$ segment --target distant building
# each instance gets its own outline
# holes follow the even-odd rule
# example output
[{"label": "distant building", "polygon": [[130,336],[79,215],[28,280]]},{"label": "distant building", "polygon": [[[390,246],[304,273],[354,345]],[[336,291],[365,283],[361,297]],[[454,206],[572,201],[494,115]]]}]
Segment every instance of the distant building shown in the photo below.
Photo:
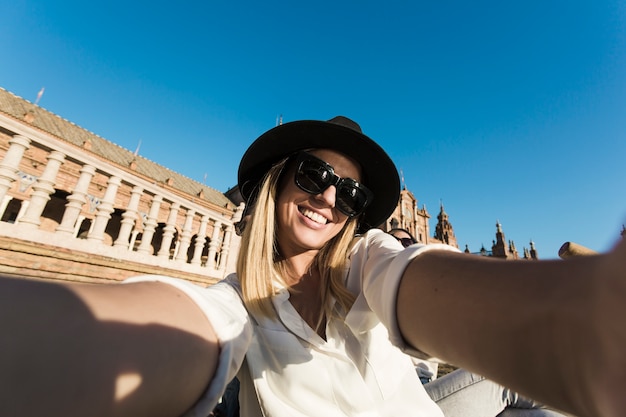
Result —
[{"label": "distant building", "polygon": [[[530,241],[528,250],[524,246],[521,259],[514,242],[512,240],[506,241],[502,226],[498,220],[496,223],[496,239],[492,241],[492,246],[490,251],[487,251],[483,245],[480,250],[481,251],[474,253],[483,256],[487,256],[505,259],[518,259],[537,260],[538,258],[537,252],[533,241]],[[467,245],[465,248],[465,253],[471,253]]]},{"label": "distant building", "polygon": [[[407,230],[416,238],[417,242],[425,244],[442,243],[459,248],[458,241],[448,215],[444,209],[443,203],[440,204],[440,208],[434,233],[431,235],[429,224],[430,215],[424,204],[420,209],[416,198],[412,192],[403,187],[401,191],[397,207],[385,223],[378,227],[384,231],[388,231],[394,228],[402,228]],[[496,237],[489,251],[483,247],[473,254],[508,259],[527,259],[532,260],[539,259],[534,243],[530,242],[529,248],[524,247],[520,256],[513,240],[507,242],[499,220],[496,224]],[[471,253],[466,244],[464,253]]]},{"label": "distant building", "polygon": [[384,231],[388,231],[394,228],[402,228],[408,230],[416,239],[420,243],[428,244],[439,243],[444,243],[458,248],[458,243],[448,216],[444,209],[443,204],[440,205],[440,211],[437,217],[438,221],[436,225],[434,234],[431,236],[429,224],[430,216],[424,204],[421,209],[418,207],[417,200],[413,194],[405,187],[401,190],[399,201],[395,210],[385,223],[379,227]]}]

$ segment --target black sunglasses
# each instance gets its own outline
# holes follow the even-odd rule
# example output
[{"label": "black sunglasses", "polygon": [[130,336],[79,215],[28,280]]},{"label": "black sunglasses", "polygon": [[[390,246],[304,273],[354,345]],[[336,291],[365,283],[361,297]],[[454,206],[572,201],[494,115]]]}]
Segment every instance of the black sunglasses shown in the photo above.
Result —
[{"label": "black sunglasses", "polygon": [[350,178],[341,178],[336,175],[332,166],[320,159],[312,155],[305,152],[297,153],[295,179],[296,185],[305,192],[316,195],[321,193],[332,185],[336,187],[336,194],[335,207],[342,213],[350,217],[354,217],[364,212],[365,208],[370,204],[374,197],[372,192],[366,187],[355,180]]},{"label": "black sunglasses", "polygon": [[414,239],[410,238],[402,238],[394,236],[402,245],[405,248],[411,245],[416,243]]}]

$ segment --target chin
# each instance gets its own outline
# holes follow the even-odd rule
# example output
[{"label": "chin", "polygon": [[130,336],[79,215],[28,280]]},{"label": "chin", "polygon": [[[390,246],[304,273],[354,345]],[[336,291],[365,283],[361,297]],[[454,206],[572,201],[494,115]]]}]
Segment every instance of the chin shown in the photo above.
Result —
[{"label": "chin", "polygon": [[308,238],[305,236],[301,236],[298,243],[303,247],[308,249],[317,250],[321,249],[328,241],[328,239],[323,239],[312,237]]}]

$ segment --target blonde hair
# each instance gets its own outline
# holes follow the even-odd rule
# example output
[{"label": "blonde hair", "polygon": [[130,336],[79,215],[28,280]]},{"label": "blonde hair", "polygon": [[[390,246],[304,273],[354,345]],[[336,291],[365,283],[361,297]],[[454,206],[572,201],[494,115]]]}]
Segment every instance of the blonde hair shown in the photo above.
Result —
[{"label": "blonde hair", "polygon": [[[285,279],[287,268],[280,256],[277,243],[275,210],[278,190],[282,173],[287,162],[285,158],[270,169],[261,182],[256,201],[250,217],[244,230],[237,262],[237,272],[241,284],[243,300],[247,308],[252,314],[272,318],[277,317],[270,298],[276,293],[274,282],[288,288]],[[354,237],[357,223],[355,219],[349,219],[340,232],[326,243],[317,254],[310,268],[317,271],[321,279],[321,295],[322,308],[317,327],[323,323],[324,317],[332,316],[331,299],[332,296],[344,310],[349,311],[356,297],[345,287],[345,276],[349,251]]]}]

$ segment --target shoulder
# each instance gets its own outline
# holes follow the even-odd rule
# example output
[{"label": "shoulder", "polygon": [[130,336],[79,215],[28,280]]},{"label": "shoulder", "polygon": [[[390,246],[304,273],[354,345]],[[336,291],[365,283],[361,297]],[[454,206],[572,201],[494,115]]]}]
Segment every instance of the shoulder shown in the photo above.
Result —
[{"label": "shoulder", "polygon": [[372,276],[379,276],[403,250],[402,246],[395,238],[379,229],[372,229],[362,235],[356,236],[353,241],[353,245],[348,257],[349,261],[349,270],[347,282],[347,287],[355,293],[360,292],[360,286]]}]

